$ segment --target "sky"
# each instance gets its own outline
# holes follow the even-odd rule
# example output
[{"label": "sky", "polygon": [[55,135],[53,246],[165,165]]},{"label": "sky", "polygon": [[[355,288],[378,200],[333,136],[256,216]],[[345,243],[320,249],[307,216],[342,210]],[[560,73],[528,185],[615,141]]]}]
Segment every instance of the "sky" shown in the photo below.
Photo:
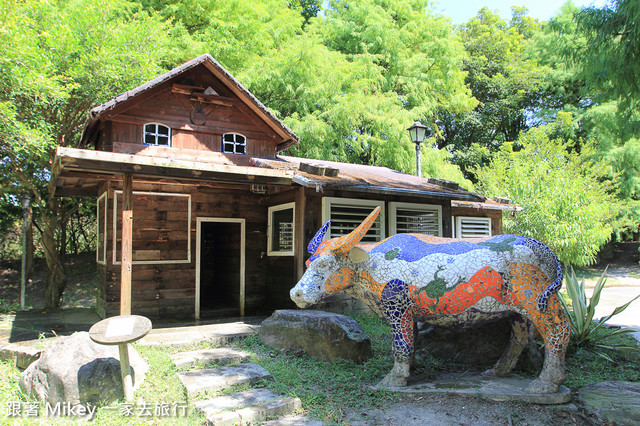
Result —
[{"label": "sky", "polygon": [[[558,13],[565,0],[550,0],[438,0],[434,8],[435,13],[451,17],[454,24],[460,24],[466,22],[472,17],[476,15],[479,9],[485,6],[493,11],[497,11],[502,18],[506,20],[511,18],[511,5],[525,6],[529,11],[528,15],[541,20],[547,20]],[[603,7],[607,2],[606,0],[573,0],[573,4],[579,7],[588,7],[593,5],[599,8]]]}]

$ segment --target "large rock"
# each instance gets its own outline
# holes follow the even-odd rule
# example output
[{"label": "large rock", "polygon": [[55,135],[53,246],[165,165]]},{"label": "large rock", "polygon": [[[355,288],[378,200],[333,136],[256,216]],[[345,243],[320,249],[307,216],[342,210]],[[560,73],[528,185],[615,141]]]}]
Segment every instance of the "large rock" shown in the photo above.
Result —
[{"label": "large rock", "polygon": [[369,338],[355,320],[343,315],[313,310],[276,310],[272,316],[263,322],[259,332],[260,340],[265,344],[276,348],[285,349],[290,348],[304,351],[310,356],[329,361],[344,359],[362,363],[369,359],[372,355],[371,342]]},{"label": "large rock", "polygon": [[[416,347],[420,349],[426,349],[438,358],[451,360],[484,368],[494,365],[504,352],[511,338],[512,328],[508,317],[477,324],[457,324],[443,325],[424,323],[419,324],[419,332]],[[539,370],[542,366],[544,360],[543,355],[537,348],[533,340],[525,349],[519,360],[518,368],[525,369]]]},{"label": "large rock", "polygon": [[579,399],[586,409],[595,413],[604,420],[612,423],[616,425],[636,425],[640,424],[640,383],[620,381],[607,381],[586,386],[579,391]]},{"label": "large rock", "polygon": [[[43,350],[39,359],[31,364],[22,374],[20,380],[20,387],[27,396],[52,404],[69,403],[73,406],[86,404],[95,405],[109,404],[124,397],[119,358],[118,346],[101,345],[92,341],[87,332],[80,332],[67,337],[60,337]],[[129,345],[129,357],[135,389],[141,384],[149,367],[133,347]]]}]

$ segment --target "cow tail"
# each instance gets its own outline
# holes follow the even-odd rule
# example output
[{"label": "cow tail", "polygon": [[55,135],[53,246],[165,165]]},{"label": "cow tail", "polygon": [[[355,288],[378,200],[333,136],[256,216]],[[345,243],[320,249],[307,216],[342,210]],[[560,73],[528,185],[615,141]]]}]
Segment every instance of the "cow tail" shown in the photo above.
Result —
[{"label": "cow tail", "polygon": [[551,272],[555,269],[556,273],[556,277],[554,281],[545,288],[538,297],[536,306],[539,312],[545,312],[547,308],[549,299],[554,293],[557,293],[562,286],[563,280],[563,272],[562,265],[553,251],[545,244],[539,241],[533,239],[527,238],[526,245],[532,249],[535,255],[539,258],[544,270]]}]

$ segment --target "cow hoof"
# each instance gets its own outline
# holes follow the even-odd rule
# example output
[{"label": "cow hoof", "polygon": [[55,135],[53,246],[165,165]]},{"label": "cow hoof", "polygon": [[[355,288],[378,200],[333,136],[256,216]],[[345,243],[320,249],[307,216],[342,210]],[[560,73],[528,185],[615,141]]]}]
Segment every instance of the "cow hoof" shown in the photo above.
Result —
[{"label": "cow hoof", "polygon": [[407,378],[400,375],[393,373],[395,372],[391,372],[375,387],[380,388],[406,387],[407,383]]},{"label": "cow hoof", "polygon": [[526,392],[533,394],[545,394],[558,393],[559,385],[554,383],[542,380],[538,378],[531,383],[527,388]]},{"label": "cow hoof", "polygon": [[498,370],[500,369],[493,368],[485,371],[481,374],[482,376],[489,377],[506,377],[510,375],[510,370],[509,372]]}]

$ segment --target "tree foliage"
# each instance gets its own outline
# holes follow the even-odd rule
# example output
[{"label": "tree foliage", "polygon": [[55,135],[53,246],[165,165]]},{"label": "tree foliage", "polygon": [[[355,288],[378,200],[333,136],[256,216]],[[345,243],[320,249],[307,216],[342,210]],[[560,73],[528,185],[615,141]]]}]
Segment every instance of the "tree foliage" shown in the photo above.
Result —
[{"label": "tree foliage", "polygon": [[560,113],[557,122],[529,130],[520,136],[518,143],[521,149],[517,150],[512,143],[505,143],[492,159],[488,166],[477,171],[485,195],[492,196],[497,195],[506,196],[525,209],[514,217],[505,217],[504,225],[505,231],[537,238],[549,245],[563,263],[581,266],[593,263],[600,247],[610,239],[614,228],[613,223],[620,205],[616,199],[609,184],[602,181],[602,164],[591,161],[593,148],[590,144],[583,146],[581,154],[570,150],[571,144],[565,144],[562,139],[553,136],[564,131],[563,127],[571,126],[570,114]]},{"label": "tree foliage", "polygon": [[81,0],[65,2],[4,1],[5,18],[0,24],[0,42],[5,49],[0,60],[0,147],[3,191],[31,194],[39,215],[36,219],[42,234],[41,239],[49,271],[46,304],[49,308],[56,307],[66,280],[56,245],[60,215],[65,216],[64,205],[53,194],[54,187],[48,182],[51,174],[50,166],[55,146],[78,146],[83,124],[91,107],[155,76],[165,67],[188,59],[175,53],[171,46],[180,45],[179,28],[171,27],[128,2],[116,0],[98,3]]},{"label": "tree foliage", "polygon": [[521,132],[531,127],[530,118],[535,112],[546,95],[547,85],[546,81],[548,69],[538,64],[537,60],[526,53],[525,47],[528,39],[540,31],[540,25],[534,20],[526,16],[526,8],[513,8],[513,19],[508,23],[485,7],[479,10],[477,15],[459,27],[458,32],[468,54],[464,64],[467,75],[465,81],[479,103],[472,111],[460,113],[442,112],[438,124],[441,129],[439,147],[449,146],[454,152],[454,161],[465,170],[471,171],[474,166],[485,163],[488,159],[504,142],[516,140]]},{"label": "tree foliage", "polygon": [[[325,11],[326,19],[312,21],[305,32],[282,48],[262,58],[262,62],[241,72],[240,76],[250,89],[271,108],[277,111],[301,138],[301,144],[289,150],[288,154],[364,164],[375,164],[410,173],[415,169],[414,147],[405,128],[417,119],[432,123],[438,111],[462,112],[470,110],[476,103],[465,86],[461,65],[466,53],[448,21],[427,14],[428,1],[388,0],[367,0],[355,2],[329,2],[329,8]],[[443,170],[449,163],[445,154],[432,156],[431,161],[436,161]]]}]

